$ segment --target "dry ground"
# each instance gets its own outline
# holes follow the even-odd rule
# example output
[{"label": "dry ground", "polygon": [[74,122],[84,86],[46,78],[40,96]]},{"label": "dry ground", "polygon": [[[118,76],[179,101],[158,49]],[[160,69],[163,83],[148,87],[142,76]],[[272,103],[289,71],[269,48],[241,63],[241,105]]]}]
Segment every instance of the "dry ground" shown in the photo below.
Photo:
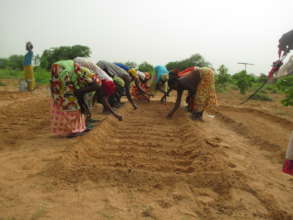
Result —
[{"label": "dry ground", "polygon": [[242,97],[236,92],[219,95],[221,105],[215,118],[205,116],[205,122],[192,122],[182,108],[171,121],[165,118],[173,103],[162,105],[156,101],[146,104],[140,102],[138,110],[134,110],[127,104],[119,111],[124,117],[124,122],[119,122],[112,117],[101,114],[100,105],[94,108],[94,117],[103,120],[87,135],[73,139],[56,138],[50,133],[48,88],[40,88],[31,93],[19,93],[10,88],[8,92],[2,87],[0,96],[0,220],[71,219],[115,220],[126,219],[183,220],[200,219],[204,220],[249,219],[293,219],[293,178],[280,172],[290,132],[293,128],[293,108],[282,107],[279,103],[280,96],[274,95],[275,101],[270,103],[254,101],[242,106],[237,105]]}]

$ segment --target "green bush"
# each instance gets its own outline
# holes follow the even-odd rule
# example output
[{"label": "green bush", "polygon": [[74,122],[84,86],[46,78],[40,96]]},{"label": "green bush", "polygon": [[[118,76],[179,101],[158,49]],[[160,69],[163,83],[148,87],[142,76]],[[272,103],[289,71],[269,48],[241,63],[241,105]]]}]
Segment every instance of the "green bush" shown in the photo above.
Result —
[{"label": "green bush", "polygon": [[9,68],[5,69],[0,69],[0,78],[5,79],[19,79],[23,78],[23,71],[19,70],[13,70]]},{"label": "green bush", "polygon": [[228,68],[223,65],[221,65],[217,70],[218,74],[215,75],[215,79],[216,87],[218,91],[225,91],[228,85],[232,80],[231,76],[228,72]]},{"label": "green bush", "polygon": [[36,82],[40,84],[45,84],[49,83],[51,76],[50,72],[45,69],[38,67],[34,69]]},{"label": "green bush", "polygon": [[293,75],[288,75],[290,76],[283,77],[277,81],[277,86],[279,90],[283,92],[286,96],[285,99],[282,100],[282,104],[286,106],[293,106]]},{"label": "green bush", "polygon": [[232,76],[233,82],[239,89],[241,94],[245,94],[249,88],[253,85],[254,79],[250,74],[249,76],[245,70],[242,71],[237,73],[236,73]]}]

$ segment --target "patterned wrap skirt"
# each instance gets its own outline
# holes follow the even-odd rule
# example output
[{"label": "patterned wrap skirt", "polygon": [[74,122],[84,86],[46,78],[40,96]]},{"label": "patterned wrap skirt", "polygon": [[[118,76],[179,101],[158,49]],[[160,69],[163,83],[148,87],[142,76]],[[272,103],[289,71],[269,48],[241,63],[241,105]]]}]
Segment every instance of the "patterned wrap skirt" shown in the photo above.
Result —
[{"label": "patterned wrap skirt", "polygon": [[62,136],[66,136],[71,134],[74,133],[82,132],[86,129],[85,116],[81,114],[80,110],[72,111],[64,111],[62,107],[60,105],[52,103],[51,106],[51,114],[52,118],[51,121],[51,125],[52,133],[56,135]]},{"label": "patterned wrap skirt", "polygon": [[216,107],[218,104],[216,92],[215,87],[214,73],[212,69],[205,67],[201,68],[198,68],[200,72],[201,80],[197,88],[195,97],[192,101],[193,107],[192,109],[197,112],[206,111],[213,113],[215,113],[216,109]]}]

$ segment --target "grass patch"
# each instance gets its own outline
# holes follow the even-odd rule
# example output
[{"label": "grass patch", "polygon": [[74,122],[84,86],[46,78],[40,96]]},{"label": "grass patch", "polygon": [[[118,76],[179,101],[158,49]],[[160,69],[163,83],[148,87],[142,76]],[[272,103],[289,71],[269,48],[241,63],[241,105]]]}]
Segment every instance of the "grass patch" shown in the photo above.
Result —
[{"label": "grass patch", "polygon": [[[1,69],[0,70],[0,79],[22,79],[24,78],[24,74],[23,70],[2,69]],[[45,84],[49,83],[50,79],[50,72],[46,70],[39,67],[35,67],[34,70],[35,78],[37,83],[40,84]]]},{"label": "grass patch", "polygon": [[0,81],[0,86],[6,86],[6,84]]},{"label": "grass patch", "polygon": [[18,70],[6,69],[0,69],[0,79],[21,79],[23,76],[23,71]]}]

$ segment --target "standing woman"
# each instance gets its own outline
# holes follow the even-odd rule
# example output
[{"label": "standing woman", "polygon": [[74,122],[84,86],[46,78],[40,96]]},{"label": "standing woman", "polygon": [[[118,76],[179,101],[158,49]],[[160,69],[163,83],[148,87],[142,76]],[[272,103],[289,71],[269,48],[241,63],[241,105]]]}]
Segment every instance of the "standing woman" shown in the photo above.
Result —
[{"label": "standing woman", "polygon": [[24,57],[24,63],[23,61],[24,71],[24,77],[28,85],[28,90],[31,91],[35,89],[35,84],[36,86],[35,79],[32,64],[33,54],[33,50],[32,52],[33,46],[31,42],[27,42],[26,44],[26,48],[27,52]]}]

